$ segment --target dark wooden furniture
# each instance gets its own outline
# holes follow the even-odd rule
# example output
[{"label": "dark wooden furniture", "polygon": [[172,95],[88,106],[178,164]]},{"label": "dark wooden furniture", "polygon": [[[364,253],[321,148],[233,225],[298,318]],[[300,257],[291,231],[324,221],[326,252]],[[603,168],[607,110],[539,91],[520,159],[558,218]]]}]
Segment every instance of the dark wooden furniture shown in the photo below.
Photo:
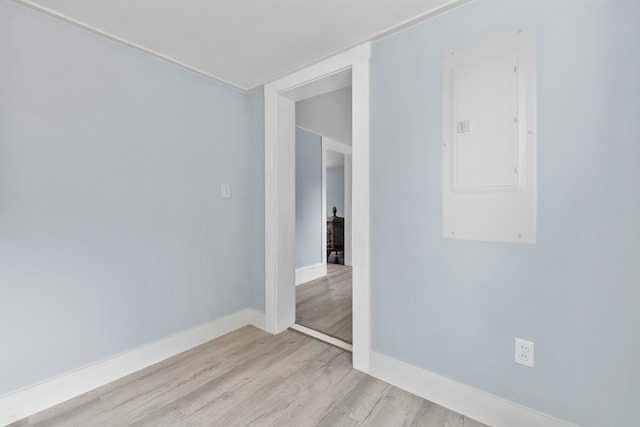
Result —
[{"label": "dark wooden furniture", "polygon": [[344,264],[344,256],[342,262],[339,262],[339,253],[344,254],[344,218],[336,216],[337,208],[333,206],[333,215],[327,219],[327,263],[332,252],[336,252],[336,264]]}]

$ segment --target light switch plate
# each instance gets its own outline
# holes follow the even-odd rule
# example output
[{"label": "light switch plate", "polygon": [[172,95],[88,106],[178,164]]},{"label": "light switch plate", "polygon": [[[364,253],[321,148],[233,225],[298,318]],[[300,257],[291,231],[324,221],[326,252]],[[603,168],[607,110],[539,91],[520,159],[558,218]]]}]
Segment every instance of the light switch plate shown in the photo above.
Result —
[{"label": "light switch plate", "polygon": [[231,197],[231,195],[230,184],[221,184],[221,195],[222,199],[230,199]]}]

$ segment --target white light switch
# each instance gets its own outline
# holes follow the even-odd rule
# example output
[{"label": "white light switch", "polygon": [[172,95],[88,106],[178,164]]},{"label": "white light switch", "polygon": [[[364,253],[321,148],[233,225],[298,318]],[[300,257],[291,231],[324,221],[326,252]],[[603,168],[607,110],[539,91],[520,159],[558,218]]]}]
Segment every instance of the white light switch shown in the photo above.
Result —
[{"label": "white light switch", "polygon": [[458,121],[457,124],[457,132],[458,134],[465,133],[470,133],[471,131],[471,125],[470,120],[466,120],[462,121]]},{"label": "white light switch", "polygon": [[221,195],[222,199],[230,199],[231,197],[231,195],[230,184],[221,184]]}]

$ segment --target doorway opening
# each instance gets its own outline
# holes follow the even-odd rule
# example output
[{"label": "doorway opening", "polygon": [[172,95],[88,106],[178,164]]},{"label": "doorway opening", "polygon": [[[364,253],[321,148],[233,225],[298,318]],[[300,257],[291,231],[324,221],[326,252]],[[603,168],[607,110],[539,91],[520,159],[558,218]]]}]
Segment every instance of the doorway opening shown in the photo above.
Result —
[{"label": "doorway opening", "polygon": [[329,337],[342,342],[331,340],[332,344],[350,350],[353,341],[352,326],[351,210],[351,129],[352,91],[350,85],[296,103],[296,302],[295,329],[308,334],[312,329],[314,337],[328,341]]},{"label": "doorway opening", "polygon": [[368,373],[370,361],[370,238],[369,187],[369,70],[370,44],[366,43],[269,84],[264,87],[265,95],[265,326],[270,333],[280,333],[295,324],[295,238],[295,102],[327,92],[327,88],[348,76],[352,87],[352,217],[359,219],[351,224],[351,257],[353,281],[352,291],[353,309],[353,367]]}]

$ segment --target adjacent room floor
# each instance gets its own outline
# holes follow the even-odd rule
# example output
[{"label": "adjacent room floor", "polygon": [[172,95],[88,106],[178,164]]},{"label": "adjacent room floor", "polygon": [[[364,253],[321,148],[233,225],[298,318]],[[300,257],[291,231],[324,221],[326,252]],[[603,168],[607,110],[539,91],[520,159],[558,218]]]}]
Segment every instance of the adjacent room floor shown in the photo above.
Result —
[{"label": "adjacent room floor", "polygon": [[214,426],[393,426],[408,425],[438,427],[478,427],[482,424],[404,391],[353,369],[350,353],[289,330],[274,336],[253,327],[247,326],[155,365],[16,423],[11,426],[146,426],[169,425]]},{"label": "adjacent room floor", "polygon": [[351,344],[352,340],[352,267],[336,264],[327,264],[327,276],[296,286],[296,323],[334,337]]}]

